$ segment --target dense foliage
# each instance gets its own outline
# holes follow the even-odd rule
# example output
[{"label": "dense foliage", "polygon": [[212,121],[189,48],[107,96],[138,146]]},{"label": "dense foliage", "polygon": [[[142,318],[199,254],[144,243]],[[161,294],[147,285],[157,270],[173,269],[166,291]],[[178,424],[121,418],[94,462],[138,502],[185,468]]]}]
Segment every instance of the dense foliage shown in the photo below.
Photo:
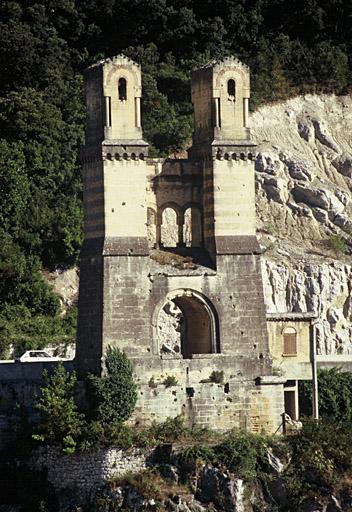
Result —
[{"label": "dense foliage", "polygon": [[137,399],[137,388],[133,378],[133,370],[132,365],[125,354],[117,348],[108,347],[105,360],[106,374],[101,377],[90,375],[88,381],[88,397],[91,402],[89,410],[95,420],[103,425],[116,424],[123,422],[130,417],[134,409]]},{"label": "dense foliage", "polygon": [[274,0],[176,0],[88,0],[29,0],[25,2],[4,0],[0,6],[0,264],[0,302],[7,306],[24,306],[35,324],[37,315],[46,315],[49,319],[57,317],[58,306],[49,287],[40,275],[41,268],[63,267],[77,263],[82,237],[81,183],[78,150],[84,139],[84,113],[82,87],[82,70],[98,59],[123,52],[143,65],[143,123],[145,137],[151,145],[151,153],[165,155],[189,143],[192,130],[192,109],[190,100],[189,73],[192,68],[209,60],[232,53],[250,66],[252,74],[252,106],[307,91],[345,93],[351,85],[352,25],[352,3],[339,0]]},{"label": "dense foliage", "polygon": [[40,417],[39,421],[35,428],[36,432],[33,437],[38,440],[49,444],[58,445],[62,445],[65,451],[69,453],[75,449],[76,443],[76,439],[81,435],[84,425],[84,415],[79,412],[75,399],[75,393],[76,377],[74,373],[68,373],[60,362],[55,368],[54,374],[50,375],[44,370],[44,384],[41,389],[41,394],[36,404]]},{"label": "dense foliage", "polygon": [[[75,372],[68,372],[60,361],[51,375],[45,370],[43,376],[44,382],[35,406],[39,413],[39,421],[32,426],[28,426],[30,431],[34,430],[32,438],[43,443],[60,447],[67,453],[73,453],[77,447],[84,449],[95,448],[97,444],[104,445],[118,444],[125,447],[134,442],[129,429],[122,424],[132,415],[137,399],[137,389],[133,379],[133,371],[132,366],[125,354],[118,349],[108,348],[105,361],[106,375],[99,377],[91,374],[81,384],[81,394],[76,387],[77,381]],[[85,392],[85,400],[80,397]]]},{"label": "dense foliage", "polygon": [[[340,371],[337,367],[330,369],[322,369],[318,371],[318,393],[319,415],[325,418],[330,418],[336,421],[343,421],[352,422],[352,373]],[[302,406],[302,412],[307,415],[311,415],[312,393],[312,385],[310,381],[300,381],[300,399]]]}]

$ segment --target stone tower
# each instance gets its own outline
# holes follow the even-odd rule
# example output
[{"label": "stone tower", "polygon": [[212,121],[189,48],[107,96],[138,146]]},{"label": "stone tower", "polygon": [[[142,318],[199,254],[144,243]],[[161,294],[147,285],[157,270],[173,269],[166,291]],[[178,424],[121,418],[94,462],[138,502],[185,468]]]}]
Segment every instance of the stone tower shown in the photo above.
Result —
[{"label": "stone tower", "polygon": [[257,430],[263,428],[269,431],[278,427],[283,406],[283,384],[272,381],[258,242],[255,235],[254,157],[255,146],[251,141],[248,127],[249,69],[232,57],[205,66],[192,73],[192,95],[195,123],[193,142],[188,159],[147,159],[147,144],[142,139],[140,116],[141,79],[139,66],[120,55],[91,67],[86,72],[87,140],[83,153],[85,240],[82,250],[76,366],[81,374],[92,370],[99,374],[107,345],[117,346],[126,352],[133,364],[140,395],[134,415],[135,421],[141,422],[181,415],[192,425],[196,423],[224,430],[237,426]]},{"label": "stone tower", "polygon": [[128,256],[145,256],[149,254],[147,242],[146,223],[146,197],[147,175],[146,158],[149,147],[142,139],[140,107],[141,91],[141,72],[139,66],[122,55],[102,62],[88,68],[85,75],[85,89],[87,110],[86,133],[86,145],[82,152],[84,200],[84,242],[81,255],[81,276],[77,352],[77,365],[80,370],[99,372],[106,343],[110,314],[116,317],[120,312],[122,319],[126,315],[118,306],[118,297],[115,297],[113,304],[106,300],[106,294],[111,284],[109,280],[109,266],[111,261],[118,260],[120,265],[128,267],[131,261]]},{"label": "stone tower", "polygon": [[204,215],[204,242],[212,256],[229,253],[237,254],[258,252],[258,246],[255,236],[255,192],[253,159],[256,146],[250,140],[250,132],[248,126],[248,106],[250,91],[248,68],[234,58],[228,58],[223,61],[211,63],[192,73],[192,98],[194,109],[195,128],[193,139],[193,146],[190,151],[190,158],[202,160],[204,177],[203,207]]}]

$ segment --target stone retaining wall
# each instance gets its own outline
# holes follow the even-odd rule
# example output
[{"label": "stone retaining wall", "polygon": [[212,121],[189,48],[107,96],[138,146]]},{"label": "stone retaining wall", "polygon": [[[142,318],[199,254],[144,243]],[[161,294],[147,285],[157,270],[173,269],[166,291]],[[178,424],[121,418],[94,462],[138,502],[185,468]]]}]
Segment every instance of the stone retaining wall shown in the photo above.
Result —
[{"label": "stone retaining wall", "polygon": [[73,496],[84,501],[99,487],[112,478],[130,472],[139,472],[147,468],[150,457],[153,449],[136,449],[124,450],[111,448],[109,449],[100,449],[93,452],[70,455],[64,455],[56,449],[50,448],[37,450],[29,462],[31,469],[39,471],[47,471],[47,479],[53,486],[58,495],[62,493],[68,496],[71,490]]}]

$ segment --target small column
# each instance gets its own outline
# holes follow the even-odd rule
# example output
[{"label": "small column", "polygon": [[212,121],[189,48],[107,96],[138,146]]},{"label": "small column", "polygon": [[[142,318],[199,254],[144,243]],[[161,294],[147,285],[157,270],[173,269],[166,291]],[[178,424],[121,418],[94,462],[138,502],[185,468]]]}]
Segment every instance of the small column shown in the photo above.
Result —
[{"label": "small column", "polygon": [[215,123],[215,127],[218,128],[220,127],[220,119],[219,98],[214,98],[214,107],[215,117],[214,121]]},{"label": "small column", "polygon": [[107,127],[111,127],[111,97],[109,96],[105,96],[105,126]]},{"label": "small column", "polygon": [[140,97],[136,97],[135,100],[135,104],[136,122],[136,127],[139,128],[141,127],[141,114],[140,107],[141,101],[140,103],[141,98]]},{"label": "small column", "polygon": [[293,418],[295,421],[299,421],[299,403],[298,386],[298,381],[295,381],[295,396],[294,394],[295,402],[295,417]]},{"label": "small column", "polygon": [[161,224],[162,223],[158,222],[156,224],[156,244],[155,244],[157,249],[158,249],[164,245],[161,242]]},{"label": "small column", "polygon": [[248,127],[249,108],[249,98],[244,98],[243,101],[243,117],[244,127]]},{"label": "small column", "polygon": [[183,219],[180,219],[178,226],[178,240],[177,247],[185,247],[185,245],[183,235],[183,230],[184,224]]},{"label": "small column", "polygon": [[319,405],[318,386],[317,365],[316,354],[316,350],[315,327],[317,322],[311,323],[310,328],[311,357],[312,365],[312,381],[313,389],[312,404],[313,418],[318,421],[319,417]]}]

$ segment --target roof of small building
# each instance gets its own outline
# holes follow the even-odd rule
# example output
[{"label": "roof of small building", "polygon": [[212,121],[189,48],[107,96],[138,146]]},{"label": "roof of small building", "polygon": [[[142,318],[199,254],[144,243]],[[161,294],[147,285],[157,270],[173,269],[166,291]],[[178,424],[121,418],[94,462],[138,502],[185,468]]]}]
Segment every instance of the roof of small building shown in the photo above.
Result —
[{"label": "roof of small building", "polygon": [[315,319],[318,317],[317,313],[313,312],[277,312],[273,313],[267,313],[266,315],[266,319],[270,321],[291,320],[291,321],[295,320],[299,321],[300,320],[306,321],[310,320]]}]

